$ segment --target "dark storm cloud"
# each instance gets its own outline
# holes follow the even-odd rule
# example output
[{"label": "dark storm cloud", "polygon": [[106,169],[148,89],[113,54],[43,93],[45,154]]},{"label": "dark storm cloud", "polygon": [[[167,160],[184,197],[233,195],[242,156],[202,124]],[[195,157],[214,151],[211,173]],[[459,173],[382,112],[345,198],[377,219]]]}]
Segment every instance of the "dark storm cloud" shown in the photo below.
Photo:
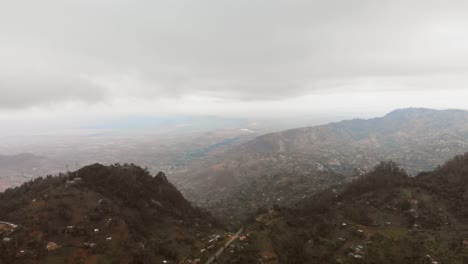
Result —
[{"label": "dark storm cloud", "polygon": [[[139,1],[81,0],[73,1],[55,0],[33,1],[9,0],[0,2],[0,107],[16,107],[48,102],[59,102],[67,100],[104,101],[117,95],[137,97],[173,97],[196,94],[236,100],[266,100],[291,97],[330,90],[351,89],[348,84],[364,79],[395,78],[421,78],[436,74],[465,75],[468,68],[468,18],[465,13],[468,6],[467,1],[319,1],[269,0]],[[421,88],[419,82],[412,82],[395,85],[391,89]],[[376,85],[375,89],[388,89]]]}]

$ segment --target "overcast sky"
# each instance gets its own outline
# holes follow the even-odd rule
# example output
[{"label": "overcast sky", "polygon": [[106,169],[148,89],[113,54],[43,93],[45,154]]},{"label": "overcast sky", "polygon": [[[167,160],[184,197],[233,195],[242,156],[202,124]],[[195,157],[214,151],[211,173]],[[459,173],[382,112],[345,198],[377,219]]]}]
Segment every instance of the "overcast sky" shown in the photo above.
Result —
[{"label": "overcast sky", "polygon": [[82,116],[133,114],[204,114],[246,117],[253,116],[282,117],[331,112],[378,115],[395,108],[418,106],[437,108],[468,108],[468,1],[394,0],[389,1],[309,0],[172,0],[168,1],[104,0],[30,0],[0,0],[0,119],[63,118]]}]

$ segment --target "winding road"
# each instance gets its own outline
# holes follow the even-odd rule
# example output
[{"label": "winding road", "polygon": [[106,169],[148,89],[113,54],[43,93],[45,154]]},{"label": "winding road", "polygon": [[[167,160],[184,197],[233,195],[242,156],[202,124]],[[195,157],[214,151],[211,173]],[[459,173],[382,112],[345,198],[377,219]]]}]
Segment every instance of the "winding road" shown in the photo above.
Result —
[{"label": "winding road", "polygon": [[218,258],[224,251],[234,240],[238,238],[241,233],[243,232],[244,228],[245,227],[241,227],[234,236],[229,239],[224,245],[224,246],[220,248],[217,252],[206,261],[205,264],[210,264]]}]

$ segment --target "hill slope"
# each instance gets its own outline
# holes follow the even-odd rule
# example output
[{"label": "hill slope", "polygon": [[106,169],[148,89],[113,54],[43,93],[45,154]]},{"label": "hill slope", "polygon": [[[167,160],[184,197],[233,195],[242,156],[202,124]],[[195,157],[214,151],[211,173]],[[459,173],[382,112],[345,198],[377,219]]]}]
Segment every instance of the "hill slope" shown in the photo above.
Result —
[{"label": "hill slope", "polygon": [[468,153],[463,156],[459,156],[433,171],[410,177],[392,162],[381,163],[372,171],[350,183],[332,188],[317,194],[294,208],[278,208],[272,211],[259,214],[254,221],[247,225],[247,232],[251,235],[244,241],[250,245],[231,258],[244,258],[261,255],[265,263],[407,263],[440,263],[463,264],[468,262],[468,209],[466,205],[468,201]]},{"label": "hill slope", "polygon": [[83,168],[73,173],[52,177],[40,178],[0,194],[0,220],[11,223],[0,223],[0,263],[164,263],[174,263],[185,256],[206,246],[207,237],[215,233],[225,234],[215,221],[208,213],[192,206],[166,178],[163,173],[153,176],[143,169],[134,165],[120,165],[106,166],[95,164]]},{"label": "hill slope", "polygon": [[359,166],[365,168],[370,168],[382,160],[392,159],[402,166],[411,173],[431,169],[457,154],[461,154],[468,150],[468,112],[460,110],[436,110],[415,108],[396,110],[383,117],[366,120],[358,119],[339,122],[321,126],[288,130],[283,132],[264,135],[242,146],[238,151],[249,153],[297,153],[312,154],[324,159],[328,158],[325,163],[332,165],[342,164],[343,167]]},{"label": "hill slope", "polygon": [[468,151],[468,112],[460,110],[436,110],[416,108],[395,110],[383,117],[365,120],[360,119],[350,120],[320,126],[288,130],[283,132],[266,134],[235,148],[220,156],[199,164],[195,164],[187,170],[173,176],[177,184],[190,200],[203,201],[209,196],[210,200],[226,197],[226,191],[244,185],[250,185],[255,178],[276,175],[292,177],[313,177],[324,172],[343,174],[349,176],[355,176],[370,170],[382,160],[392,160],[396,162],[412,175],[434,168],[454,156]]}]

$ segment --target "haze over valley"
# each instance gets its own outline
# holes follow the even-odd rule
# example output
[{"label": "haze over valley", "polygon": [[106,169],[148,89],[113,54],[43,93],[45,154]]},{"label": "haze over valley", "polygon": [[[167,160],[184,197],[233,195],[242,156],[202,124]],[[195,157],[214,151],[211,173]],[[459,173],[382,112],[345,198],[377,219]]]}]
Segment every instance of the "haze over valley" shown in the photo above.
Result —
[{"label": "haze over valley", "polygon": [[13,1],[0,1],[0,264],[59,264],[315,264],[468,264],[468,33],[467,2],[452,0],[445,1],[241,0],[106,1],[74,0]]}]

